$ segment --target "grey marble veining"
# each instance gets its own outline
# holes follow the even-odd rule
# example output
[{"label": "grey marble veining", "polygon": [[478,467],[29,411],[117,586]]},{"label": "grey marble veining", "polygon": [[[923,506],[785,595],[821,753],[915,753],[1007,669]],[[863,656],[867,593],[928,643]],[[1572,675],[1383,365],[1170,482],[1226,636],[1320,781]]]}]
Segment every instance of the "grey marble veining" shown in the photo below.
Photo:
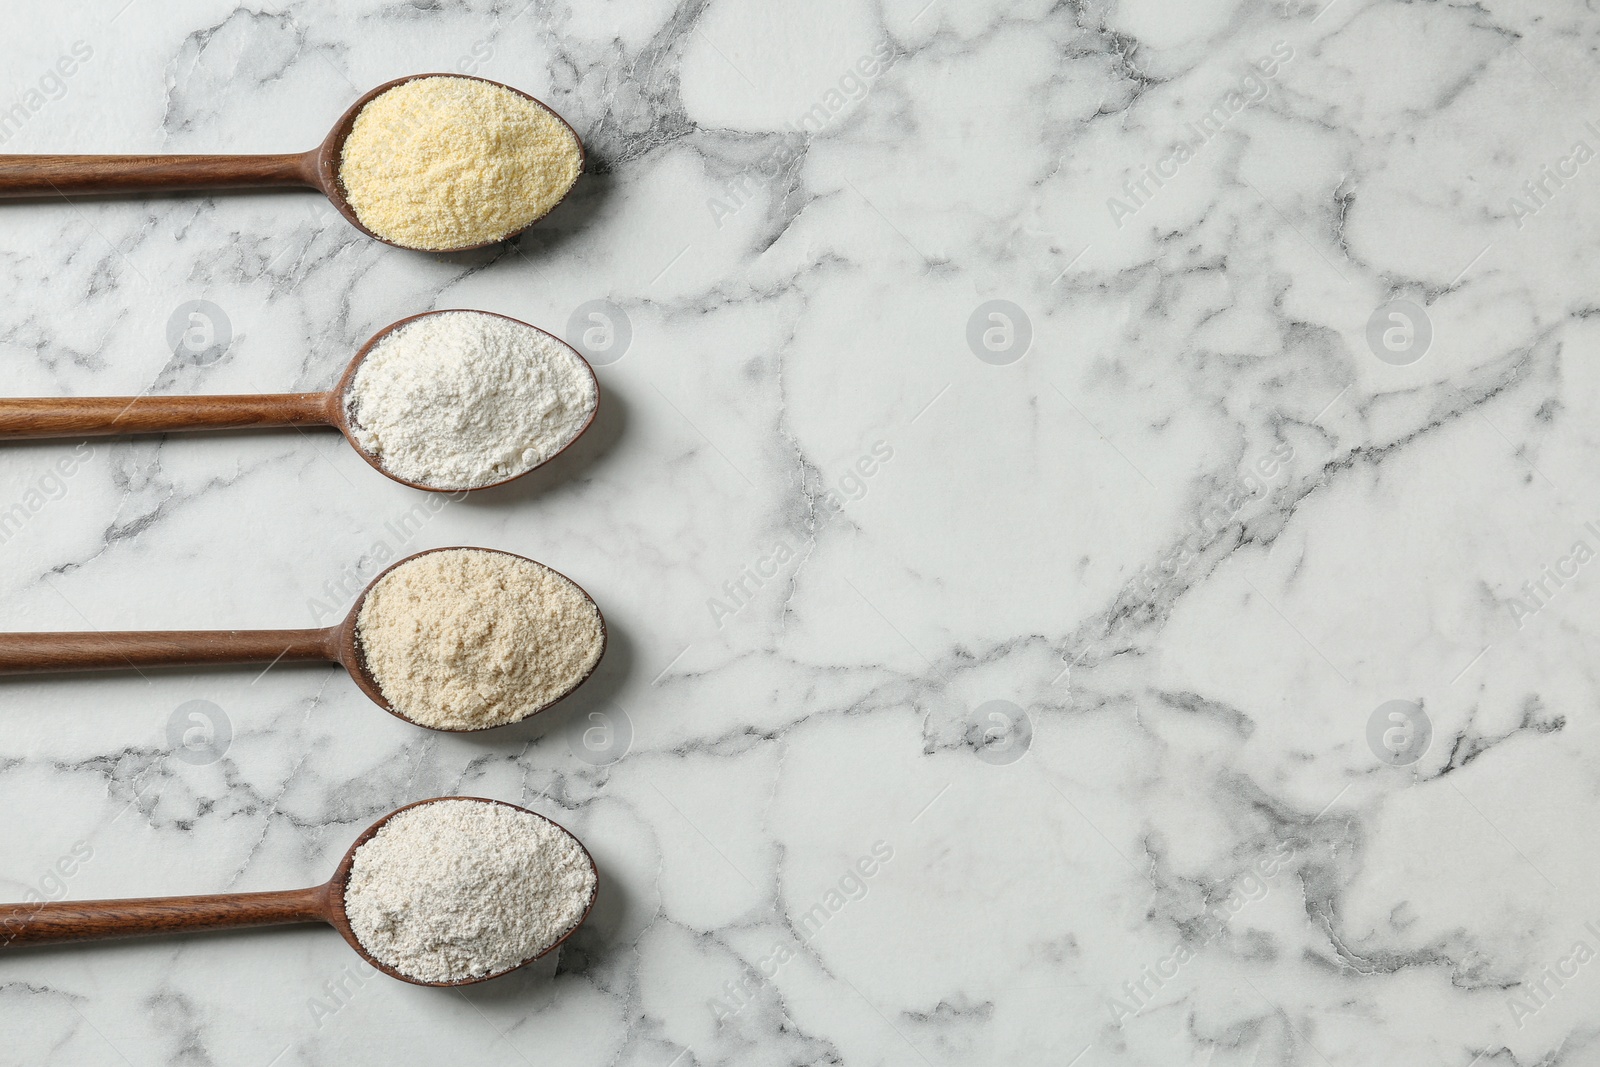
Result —
[{"label": "grey marble veining", "polygon": [[1600,17],[1584,3],[1197,2],[563,3],[344,4],[110,1],[14,11],[1,47],[0,152],[246,152],[308,149],[367,87],[424,69],[482,74],[547,99],[585,136],[592,170],[556,214],[511,246],[452,257],[414,255],[363,239],[312,193],[0,204],[0,357],[7,395],[288,391],[327,388],[367,336],[428,308],[476,307],[528,320],[588,346],[602,382],[602,417],[577,449],[519,484],[431,507],[373,472],[331,431],[15,444],[0,449],[0,628],[303,627],[327,622],[386,561],[425,547],[475,543],[534,556],[582,582],[606,611],[614,642],[596,679],[539,720],[475,738],[423,732],[376,711],[338,671],[306,666],[0,681],[0,878],[11,901],[280,888],[324,880],[357,832],[392,807],[433,794],[491,795],[548,813],[583,837],[602,869],[598,910],[556,959],[458,994],[372,977],[332,932],[307,927],[0,955],[3,1063],[306,1064],[441,1062],[604,1064],[1600,1064],[1600,915],[1590,830],[1600,822],[1594,615],[1599,548]]}]

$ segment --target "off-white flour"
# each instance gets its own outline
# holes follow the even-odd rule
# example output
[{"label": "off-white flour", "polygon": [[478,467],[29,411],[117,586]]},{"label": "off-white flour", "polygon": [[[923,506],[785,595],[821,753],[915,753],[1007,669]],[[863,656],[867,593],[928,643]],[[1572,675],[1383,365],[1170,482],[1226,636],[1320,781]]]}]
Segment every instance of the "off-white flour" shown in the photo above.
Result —
[{"label": "off-white flour", "polygon": [[569,346],[544,332],[501,316],[475,311],[452,311],[423,316],[381,337],[357,369],[344,403],[356,441],[387,470],[410,482],[442,489],[468,489],[512,478],[548,460],[573,440],[590,421],[599,399],[590,367]]},{"label": "off-white flour", "polygon": [[594,669],[604,649],[604,629],[600,612],[586,594],[565,576],[541,564],[506,553],[477,549],[449,549],[423,554],[397,566],[374,585],[357,616],[357,636],[366,664],[384,697],[400,714],[421,725],[446,729],[476,729],[514,722],[542,709],[570,691]]},{"label": "off-white flour", "polygon": [[453,981],[499,973],[541,954],[580,923],[594,895],[597,880],[592,863],[576,838],[543,817],[504,805],[463,798],[425,803],[397,814],[355,852],[345,894],[346,915],[359,942],[373,957],[407,976],[427,981]]}]

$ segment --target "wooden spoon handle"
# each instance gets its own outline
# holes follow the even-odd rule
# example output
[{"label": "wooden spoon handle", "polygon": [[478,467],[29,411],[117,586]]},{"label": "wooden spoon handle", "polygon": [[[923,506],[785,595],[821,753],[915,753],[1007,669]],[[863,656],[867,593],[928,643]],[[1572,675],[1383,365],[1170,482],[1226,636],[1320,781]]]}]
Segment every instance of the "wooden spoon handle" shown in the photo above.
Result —
[{"label": "wooden spoon handle", "polygon": [[301,890],[127,899],[0,904],[0,946],[70,942],[165,933],[325,921],[328,913],[328,889],[326,885]]},{"label": "wooden spoon handle", "polygon": [[7,674],[288,661],[335,660],[337,629],[310,629],[223,631],[75,632],[22,632],[0,633],[0,674]]},{"label": "wooden spoon handle", "polygon": [[58,194],[96,194],[284,186],[318,186],[314,152],[274,155],[0,155],[0,197],[46,196]]},{"label": "wooden spoon handle", "polygon": [[28,398],[0,398],[0,438],[18,439],[92,436],[214,429],[323,425],[329,423],[328,393],[242,395]]}]

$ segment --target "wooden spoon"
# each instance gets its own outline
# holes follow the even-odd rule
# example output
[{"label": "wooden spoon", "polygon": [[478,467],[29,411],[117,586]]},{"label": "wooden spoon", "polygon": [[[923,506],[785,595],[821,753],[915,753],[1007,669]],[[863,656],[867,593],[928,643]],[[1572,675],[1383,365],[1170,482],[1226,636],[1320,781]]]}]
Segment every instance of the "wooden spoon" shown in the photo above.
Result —
[{"label": "wooden spoon", "polygon": [[[509,968],[480,977],[434,983],[405,975],[373,957],[359,942],[349,923],[345,908],[345,891],[356,851],[395,815],[414,807],[442,800],[466,800],[497,804],[544,818],[515,805],[479,797],[435,797],[398,808],[367,828],[347,851],[330,880],[322,885],[296,890],[126,899],[0,904],[0,947],[76,942],[135,936],[314,922],[328,922],[371,966],[396,979],[424,986],[463,986],[499,977],[551,952],[572,936],[592,911],[599,882],[576,926],[542,952]],[[594,860],[579,840],[558,823],[545,819],[577,842],[593,870]]]},{"label": "wooden spoon", "polygon": [[[400,483],[425,491],[450,493],[501,486],[545,465],[541,463],[501,481],[470,487],[434,486],[411,481],[392,472],[360,443],[349,422],[346,399],[361,364],[377,343],[393,331],[419,319],[464,309],[446,309],[403,318],[379,331],[361,347],[331,391],[310,393],[188,396],[147,395],[112,397],[74,397],[0,398],[0,440],[122,435],[203,430],[328,426],[338,429],[362,458],[375,469]],[[545,331],[506,316],[495,315],[548,336],[570,350],[594,381],[596,398],[600,392],[592,367],[574,350]],[[593,424],[598,402],[584,423],[544,464],[568,449]]]},{"label": "wooden spoon", "polygon": [[[400,560],[377,575],[362,592],[341,624],[325,628],[258,630],[42,632],[0,632],[0,674],[15,674],[194,666],[259,662],[332,661],[344,667],[358,686],[374,703],[402,720],[421,726],[397,709],[384,697],[366,662],[357,631],[357,621],[367,596],[381,579],[397,567],[433,552],[459,550],[453,547],[431,549]],[[577,689],[593,672],[593,667],[571,687],[528,715],[543,712]],[[426,727],[447,732],[474,732],[495,727]],[[601,616],[601,659],[608,634]],[[492,549],[470,549],[474,551],[498,552]],[[527,558],[499,552],[518,560]]]},{"label": "wooden spoon", "polygon": [[[383,238],[360,223],[337,176],[345,140],[362,108],[379,94],[407,82],[426,77],[468,78],[457,74],[431,73],[408,76],[382,84],[357,100],[336,123],[320,146],[304,152],[272,155],[0,155],[0,197],[9,198],[80,194],[112,194],[297,186],[319,189],[350,224],[371,238],[396,247],[408,247]],[[517,235],[509,234],[497,240],[437,251],[457,252],[486,247]],[[554,110],[532,96],[502,85],[558,117]],[[573,130],[580,157],[580,173],[585,162],[582,141]],[[502,84],[479,78],[472,78],[495,85]]]}]

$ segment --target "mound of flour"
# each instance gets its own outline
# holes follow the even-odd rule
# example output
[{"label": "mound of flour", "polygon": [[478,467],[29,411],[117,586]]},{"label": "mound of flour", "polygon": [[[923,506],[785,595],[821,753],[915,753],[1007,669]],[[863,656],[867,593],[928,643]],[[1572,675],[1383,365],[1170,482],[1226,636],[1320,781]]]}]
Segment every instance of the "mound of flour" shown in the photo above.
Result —
[{"label": "mound of flour", "polygon": [[582,148],[574,132],[547,107],[505,87],[468,77],[419,77],[383,92],[362,107],[342,148],[338,174],[349,203],[364,226],[384,239],[409,248],[436,250],[468,247],[496,241],[520,230],[550,211],[576,181],[582,168]]},{"label": "mound of flour", "polygon": [[550,335],[501,316],[475,311],[451,311],[421,317],[385,335],[360,363],[345,399],[347,415],[356,441],[388,471],[408,481],[438,489],[469,489],[494,483],[525,473],[558,453],[586,427],[599,401],[593,374],[577,352]]},{"label": "mound of flour", "polygon": [[595,669],[605,646],[604,624],[598,608],[575,583],[550,567],[506,553],[479,549],[449,549],[425,553],[397,565],[372,586],[357,617],[357,634],[366,666],[390,706],[415,723],[439,729],[481,729],[519,721],[566,695]]},{"label": "mound of flour", "polygon": [[345,893],[346,916],[360,944],[375,958],[409,977],[441,983],[503,972],[546,951],[582,921],[596,890],[595,869],[576,838],[542,816],[500,804],[468,799],[447,799],[419,805],[397,814],[355,852]]}]

